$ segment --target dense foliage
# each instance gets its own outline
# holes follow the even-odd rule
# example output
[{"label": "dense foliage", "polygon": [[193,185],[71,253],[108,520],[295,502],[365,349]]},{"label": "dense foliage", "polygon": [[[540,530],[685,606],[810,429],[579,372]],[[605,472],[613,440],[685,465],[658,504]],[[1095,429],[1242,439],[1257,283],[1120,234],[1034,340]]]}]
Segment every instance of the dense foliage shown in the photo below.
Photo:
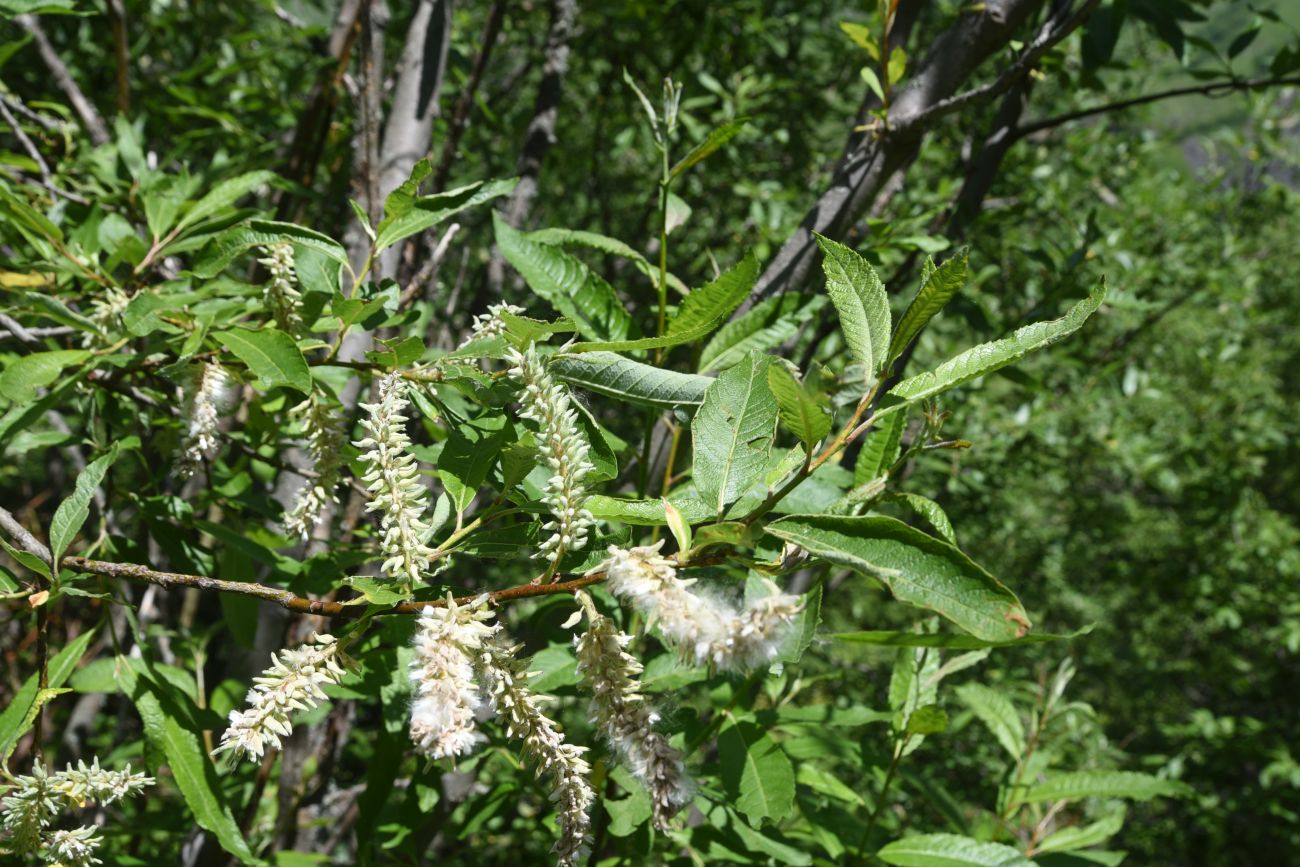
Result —
[{"label": "dense foliage", "polygon": [[1300,622],[1297,288],[1289,261],[1297,207],[1294,97],[1300,51],[1295,13],[1223,2],[758,3],[454,4],[447,0],[213,4],[0,0],[0,600],[6,673],[0,681],[0,851],[19,864],[555,863],[1010,865],[1283,863],[1300,845],[1300,714],[1295,691]]}]

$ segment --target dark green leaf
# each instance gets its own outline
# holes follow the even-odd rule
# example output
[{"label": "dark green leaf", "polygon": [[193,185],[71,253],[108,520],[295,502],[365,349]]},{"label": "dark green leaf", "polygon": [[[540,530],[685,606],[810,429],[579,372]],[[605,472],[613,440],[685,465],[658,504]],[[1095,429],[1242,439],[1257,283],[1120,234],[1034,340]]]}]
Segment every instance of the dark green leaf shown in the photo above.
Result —
[{"label": "dark green leaf", "polygon": [[652,407],[669,408],[680,406],[697,406],[703,402],[707,389],[716,381],[711,377],[677,372],[642,363],[608,352],[591,352],[576,356],[553,356],[549,368],[563,380],[591,391],[631,403]]},{"label": "dark green leaf", "polygon": [[886,362],[890,338],[891,314],[883,283],[867,261],[848,247],[818,235],[817,241],[824,254],[823,267],[826,277],[826,290],[837,310],[849,350],[866,369],[869,376],[874,376]]},{"label": "dark green leaf", "polygon": [[706,138],[689,151],[670,171],[670,178],[674,178],[711,155],[733,138],[743,129],[748,122],[749,118],[741,117],[729,121],[709,132]]},{"label": "dark green leaf", "polygon": [[274,328],[268,327],[257,332],[241,328],[212,333],[213,337],[242,361],[267,389],[282,385],[295,389],[305,394],[310,393],[312,387],[310,371],[301,351],[291,336]]},{"label": "dark green leaf", "polygon": [[964,248],[959,254],[947,260],[936,268],[931,261],[925,272],[922,287],[900,319],[891,341],[888,356],[889,363],[898,358],[910,343],[930,321],[966,283],[968,270],[968,252]]},{"label": "dark green leaf", "polygon": [[692,473],[696,490],[701,499],[720,516],[765,474],[779,410],[766,377],[771,358],[754,352],[746,360],[722,373],[708,390],[691,427],[694,454]]},{"label": "dark green leaf", "polygon": [[78,475],[73,493],[60,503],[50,523],[49,538],[54,564],[57,566],[88,516],[90,501],[117,456],[119,446],[115,442],[108,452],[92,462]]}]

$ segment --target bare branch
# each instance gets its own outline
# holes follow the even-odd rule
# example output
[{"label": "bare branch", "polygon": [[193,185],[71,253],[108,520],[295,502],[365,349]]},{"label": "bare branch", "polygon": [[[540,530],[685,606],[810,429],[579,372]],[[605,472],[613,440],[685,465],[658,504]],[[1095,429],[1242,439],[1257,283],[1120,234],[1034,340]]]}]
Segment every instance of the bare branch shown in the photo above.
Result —
[{"label": "bare branch", "polygon": [[435,193],[444,189],[453,163],[458,155],[459,142],[467,126],[471,107],[494,47],[501,32],[508,0],[494,0],[485,24],[483,39],[474,61],[469,79],[457,99],[449,125],[440,160],[432,180],[432,187]]},{"label": "bare branch", "polygon": [[43,180],[48,184],[50,180],[51,173],[48,165],[35,145],[22,128],[4,100],[0,100],[0,115],[11,128],[19,142],[28,154],[37,165]]},{"label": "bare branch", "polygon": [[39,558],[48,565],[52,562],[51,551],[20,523],[8,510],[0,506],[0,528],[13,538],[23,550]]}]

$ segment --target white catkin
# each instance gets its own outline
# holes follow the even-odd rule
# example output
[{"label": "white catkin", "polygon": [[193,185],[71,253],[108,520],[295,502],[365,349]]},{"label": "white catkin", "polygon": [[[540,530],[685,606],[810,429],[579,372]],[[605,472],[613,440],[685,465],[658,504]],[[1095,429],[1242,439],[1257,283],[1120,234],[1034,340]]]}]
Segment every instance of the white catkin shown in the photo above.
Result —
[{"label": "white catkin", "polygon": [[72,832],[57,832],[44,840],[43,833],[60,810],[81,808],[90,803],[104,806],[138,793],[146,787],[154,784],[154,779],[143,774],[132,774],[129,765],[121,772],[102,769],[96,756],[89,767],[81,761],[58,772],[50,773],[38,759],[30,775],[13,776],[11,788],[0,801],[4,813],[0,826],[9,837],[16,851],[33,854],[44,848],[63,853],[65,862],[82,864],[99,863],[93,860],[69,861],[79,852],[92,859],[94,846],[98,844],[93,828],[82,828]]},{"label": "white catkin", "polygon": [[301,317],[302,296],[296,285],[296,274],[294,268],[294,247],[288,243],[278,243],[267,246],[267,256],[257,260],[267,268],[270,276],[264,290],[264,297],[280,328],[292,335],[304,329]]},{"label": "white catkin", "polygon": [[57,831],[50,835],[46,845],[46,850],[43,857],[50,863],[64,867],[87,867],[104,863],[93,855],[102,841],[94,827],[79,827],[74,829]]},{"label": "white catkin", "polygon": [[594,468],[587,457],[589,446],[579,431],[578,419],[567,390],[553,379],[532,344],[524,351],[512,350],[506,357],[512,366],[508,374],[524,386],[521,398],[521,417],[538,422],[539,446],[551,471],[543,492],[543,499],[555,518],[542,526],[553,533],[540,547],[541,554],[554,565],[565,553],[580,550],[586,546],[589,528],[594,525],[594,517],[583,505],[587,498],[582,481]]},{"label": "white catkin", "polygon": [[132,298],[119,288],[109,286],[103,288],[102,295],[91,300],[89,307],[88,318],[105,333],[87,332],[82,339],[82,346],[90,346],[99,342],[103,342],[122,326],[121,317]]},{"label": "white catkin", "polygon": [[693,789],[680,754],[663,734],[653,730],[660,717],[641,692],[639,677],[644,668],[626,649],[632,638],[616,628],[612,620],[598,613],[589,597],[580,591],[579,598],[589,618],[588,629],[575,639],[578,672],[592,691],[592,715],[600,731],[613,747],[615,753],[650,794],[655,825],[662,829],[691,800]]},{"label": "white catkin", "polygon": [[496,336],[504,333],[506,329],[506,324],[502,314],[507,313],[515,315],[521,315],[525,312],[524,308],[511,304],[499,303],[488,306],[486,313],[480,314],[473,317],[469,334],[461,343],[459,349],[478,339]]},{"label": "white catkin", "polygon": [[221,411],[229,381],[227,374],[218,364],[206,363],[200,367],[186,396],[186,431],[181,440],[181,454],[177,466],[177,472],[184,478],[191,477],[218,445],[219,423]]},{"label": "white catkin", "polygon": [[415,658],[410,667],[410,677],[416,694],[411,708],[410,737],[419,752],[434,759],[468,754],[484,737],[475,729],[475,715],[482,705],[479,688],[475,682],[473,667],[485,640],[493,636],[499,627],[485,622],[493,617],[486,594],[466,605],[457,605],[449,592],[445,608],[425,607],[419,617],[414,642]]},{"label": "white catkin", "polygon": [[246,697],[247,709],[231,711],[229,725],[213,755],[227,753],[232,764],[241,758],[260,759],[267,747],[279,748],[282,738],[292,733],[291,713],[316,707],[318,703],[327,699],[322,687],[340,682],[346,674],[338,659],[342,656],[334,636],[322,634],[312,636],[304,645],[272,655],[272,665],[257,678]]},{"label": "white catkin", "polygon": [[745,670],[767,663],[778,653],[801,606],[799,597],[783,593],[769,580],[770,595],[753,601],[740,610],[723,601],[691,592],[695,580],[678,578],[675,563],[658,555],[662,541],[655,545],[624,550],[613,546],[609,548],[610,558],[596,568],[607,572],[607,589],[644,614],[666,640],[697,664],[707,664],[722,670]]},{"label": "white catkin", "polygon": [[524,753],[536,767],[538,775],[548,774],[552,781],[551,801],[555,806],[560,837],[554,848],[562,867],[579,864],[589,851],[591,826],[590,811],[595,795],[588,781],[590,767],[583,755],[587,749],[568,742],[539,706],[541,698],[528,689],[526,668],[516,657],[519,647],[506,645],[497,637],[486,643],[480,657],[480,665],[487,682],[489,697],[493,708],[502,718],[509,734],[522,742]]},{"label": "white catkin", "polygon": [[369,466],[362,478],[372,495],[366,511],[380,511],[383,534],[381,548],[386,558],[382,566],[383,572],[390,577],[411,583],[418,581],[434,552],[427,544],[432,529],[424,518],[427,505],[427,492],[420,482],[415,457],[408,452],[410,441],[405,431],[407,419],[403,412],[409,406],[406,398],[407,382],[394,372],[380,381],[378,404],[361,404],[371,415],[361,423],[369,435],[354,444],[363,450],[362,460]]},{"label": "white catkin", "polygon": [[290,411],[301,418],[315,477],[307,480],[297,493],[294,504],[284,518],[284,526],[289,533],[305,540],[319,522],[326,504],[337,501],[336,493],[343,459],[342,448],[345,438],[342,418],[336,406],[313,390],[308,399]]}]

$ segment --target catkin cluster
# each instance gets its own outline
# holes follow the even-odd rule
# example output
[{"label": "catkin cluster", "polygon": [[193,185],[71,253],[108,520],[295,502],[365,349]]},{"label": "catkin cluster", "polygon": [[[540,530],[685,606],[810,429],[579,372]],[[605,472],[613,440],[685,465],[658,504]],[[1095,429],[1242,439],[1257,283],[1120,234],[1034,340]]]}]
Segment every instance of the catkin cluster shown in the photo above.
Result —
[{"label": "catkin cluster", "polygon": [[342,448],[345,438],[342,419],[337,407],[313,390],[306,401],[294,407],[291,412],[300,418],[315,477],[308,480],[298,492],[293,505],[283,521],[288,532],[305,540],[319,522],[326,504],[338,501],[334,491],[338,486],[343,459]]},{"label": "catkin cluster", "polygon": [[354,444],[363,450],[362,460],[369,466],[362,478],[372,495],[366,511],[380,511],[383,533],[381,548],[386,558],[382,565],[384,574],[406,583],[413,583],[419,580],[434,552],[427,544],[431,529],[424,517],[427,505],[427,492],[420,482],[415,457],[408,452],[410,441],[406,433],[407,382],[394,372],[380,381],[378,404],[361,404],[371,415],[361,422],[368,435]]},{"label": "catkin cluster", "polygon": [[267,267],[270,277],[264,289],[264,297],[280,328],[293,335],[303,329],[301,314],[302,296],[296,285],[293,245],[286,243],[277,243],[268,246],[266,256],[257,261]]},{"label": "catkin cluster", "polygon": [[259,760],[267,747],[279,748],[282,738],[292,734],[291,713],[310,709],[327,699],[322,687],[340,682],[345,675],[338,643],[333,636],[318,633],[298,648],[284,650],[272,657],[272,664],[261,676],[254,678],[254,686],[246,696],[247,708],[230,712],[228,727],[213,755],[227,752],[232,763],[242,757]]},{"label": "catkin cluster", "polygon": [[663,735],[653,729],[660,717],[641,692],[639,677],[644,668],[639,661],[626,651],[632,637],[620,631],[608,617],[598,613],[590,597],[580,591],[577,595],[590,621],[587,630],[575,639],[578,672],[592,691],[592,708],[594,721],[617,755],[650,793],[655,825],[664,830],[673,816],[690,801],[693,791],[680,754]]},{"label": "catkin cluster", "polygon": [[488,306],[487,312],[474,316],[471,325],[470,332],[460,344],[462,348],[477,339],[491,337],[505,333],[507,327],[503,314],[521,315],[525,312],[522,307],[505,303],[499,303]]},{"label": "catkin cluster", "polygon": [[594,524],[594,517],[583,505],[586,499],[583,478],[594,469],[588,458],[589,445],[580,433],[576,411],[572,407],[568,390],[554,380],[532,343],[523,351],[511,350],[506,358],[510,363],[509,376],[523,385],[520,416],[537,422],[540,448],[552,473],[543,490],[543,499],[555,518],[542,526],[553,534],[540,545],[542,556],[555,565],[565,553],[580,550],[586,546],[589,528]]},{"label": "catkin cluster", "polygon": [[658,555],[662,541],[654,545],[624,550],[611,546],[608,559],[596,569],[606,571],[609,590],[644,614],[666,640],[695,662],[725,670],[748,669],[769,662],[779,652],[791,624],[801,607],[799,597],[781,593],[769,580],[770,595],[753,601],[740,609],[722,600],[692,592],[693,579],[678,579],[676,564]]},{"label": "catkin cluster", "polygon": [[411,666],[410,675],[416,696],[411,709],[410,737],[419,752],[434,759],[468,754],[483,738],[475,729],[475,714],[482,706],[479,689],[475,681],[473,667],[486,639],[494,635],[499,627],[485,623],[493,617],[483,597],[468,605],[458,605],[448,593],[446,608],[425,607],[419,618],[414,646],[416,657]]},{"label": "catkin cluster", "polygon": [[230,379],[220,365],[213,363],[202,364],[185,394],[186,411],[185,415],[187,426],[181,442],[181,454],[176,469],[183,478],[188,478],[195,473],[209,454],[215,450],[218,444],[220,412]]},{"label": "catkin cluster", "polygon": [[94,854],[101,841],[92,825],[65,830],[47,831],[61,810],[84,808],[88,804],[107,805],[136,794],[154,782],[153,777],[131,773],[129,765],[122,771],[110,771],[100,767],[98,757],[88,766],[83,762],[51,774],[38,759],[30,774],[12,778],[13,786],[0,801],[5,810],[0,824],[17,852],[38,855],[49,863],[69,867],[81,867],[101,863]]}]

